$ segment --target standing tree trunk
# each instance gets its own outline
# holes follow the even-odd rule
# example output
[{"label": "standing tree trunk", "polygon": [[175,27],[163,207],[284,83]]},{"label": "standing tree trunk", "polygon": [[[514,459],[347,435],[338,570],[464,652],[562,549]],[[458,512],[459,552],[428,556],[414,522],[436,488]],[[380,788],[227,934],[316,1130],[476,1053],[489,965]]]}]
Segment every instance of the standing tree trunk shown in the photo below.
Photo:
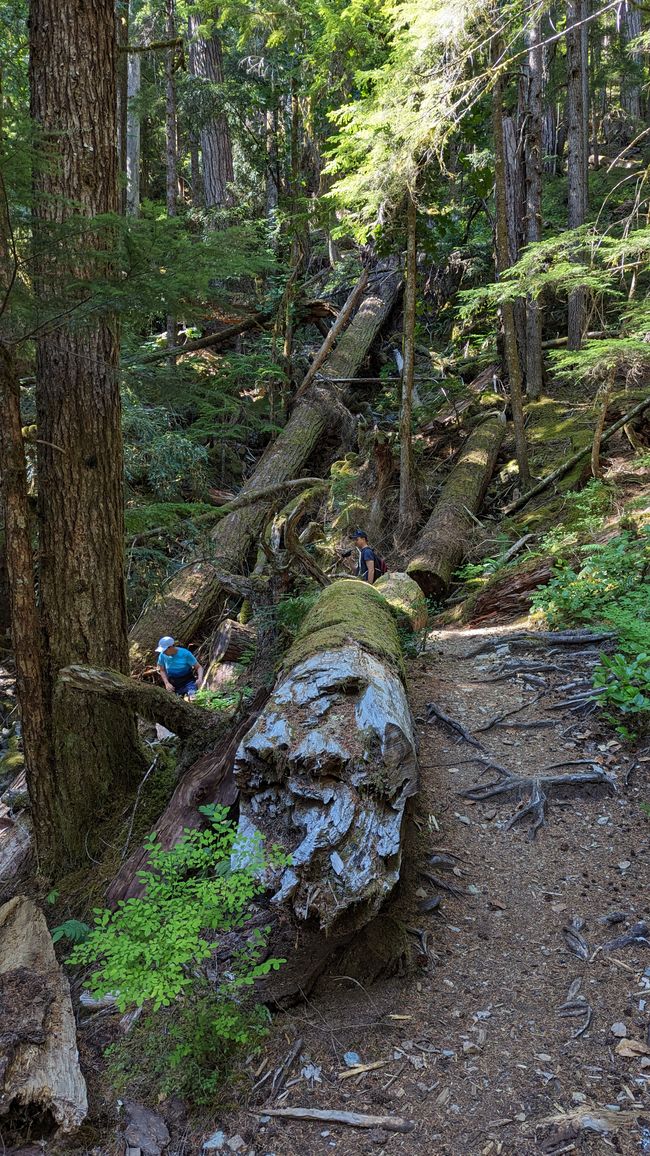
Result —
[{"label": "standing tree trunk", "polygon": [[[524,419],[522,392],[522,374],[518,348],[514,307],[512,301],[507,301],[501,306],[510,398],[520,484],[525,491],[530,484],[530,477]],[[495,159],[496,256],[497,273],[503,272],[510,264],[508,233],[508,204],[506,190],[507,181],[503,126],[503,81],[500,72],[495,79],[493,90],[493,128]],[[502,41],[497,36],[493,44],[494,59],[498,62],[502,49]]]},{"label": "standing tree trunk", "polygon": [[128,53],[127,80],[127,117],[126,140],[126,212],[128,216],[137,217],[140,211],[140,176],[141,154],[141,133],[140,114],[137,104],[141,88],[141,53]]},{"label": "standing tree trunk", "polygon": [[[531,6],[529,13],[530,22],[527,33],[527,84],[525,158],[526,186],[526,240],[529,245],[541,239],[542,153],[542,128],[543,50],[541,46],[541,22],[536,18]],[[542,319],[539,301],[529,294],[526,303],[526,380],[528,397],[533,400],[540,398],[543,384],[542,333]]]},{"label": "standing tree trunk", "polygon": [[641,10],[633,0],[626,0],[622,10],[621,33],[630,67],[626,69],[621,85],[621,104],[633,122],[633,128],[641,119],[641,89],[640,85],[642,57],[638,50],[629,50],[627,46],[641,35],[642,28],[641,21]]},{"label": "standing tree trunk", "polygon": [[[118,376],[119,345],[115,322],[104,314],[45,329],[37,339],[36,398],[39,435],[38,454],[39,584],[47,668],[46,677],[56,770],[43,785],[49,820],[38,825],[37,838],[41,855],[57,867],[84,859],[104,806],[114,804],[116,791],[131,783],[143,764],[133,712],[122,706],[76,697],[56,685],[59,668],[81,662],[128,671],[127,627],[124,578],[122,433]],[[49,245],[75,209],[80,219],[117,212],[115,17],[113,0],[32,0],[30,23],[30,79],[32,116],[46,144],[48,163],[34,169],[36,277],[41,315],[58,312],[61,298],[73,302],[84,295],[75,286],[97,276],[95,249],[105,250],[106,241],[89,222],[73,243],[59,244],[52,262]]]},{"label": "standing tree trunk", "polygon": [[119,187],[120,211],[125,214],[127,204],[125,179],[127,168],[128,73],[128,55],[126,51],[129,37],[129,0],[115,0],[117,53],[117,134],[118,172],[122,182]]},{"label": "standing tree trunk", "polygon": [[417,500],[414,489],[413,477],[412,425],[417,284],[417,209],[413,194],[409,191],[407,209],[407,237],[406,274],[404,300],[403,345],[403,374],[399,432],[400,442],[399,536],[403,539],[409,536],[417,514]]},{"label": "standing tree trunk", "polygon": [[[200,138],[203,185],[203,202],[206,208],[221,207],[232,203],[232,187],[234,176],[232,147],[227,117],[222,108],[219,112],[214,108],[217,98],[213,90],[209,95],[209,103],[212,109],[209,116],[200,127]],[[190,70],[193,76],[210,86],[222,85],[224,78],[221,42],[215,32],[204,38],[199,31],[204,18],[196,9],[189,16],[190,50]],[[219,13],[213,12],[210,21],[216,21]]]},{"label": "standing tree trunk", "polygon": [[[584,36],[582,27],[576,27],[584,17],[585,0],[568,0],[566,44],[567,54],[567,166],[568,188],[568,228],[573,229],[584,224],[587,207],[588,133],[585,121],[584,90],[585,79],[584,75],[585,65],[583,46]],[[568,349],[577,351],[580,347],[585,326],[586,306],[586,290],[580,287],[570,292],[568,304]]]},{"label": "standing tree trunk", "polygon": [[[176,96],[174,70],[175,66],[175,47],[172,42],[166,53],[165,72],[166,94],[166,117],[165,121],[166,139],[166,204],[168,217],[175,217],[177,213],[178,178],[177,173],[177,129]],[[176,34],[175,0],[166,0],[166,33],[169,41],[173,42]],[[167,348],[172,349],[177,343],[177,330],[176,317],[170,314],[167,318]],[[175,364],[173,356],[169,358],[171,366]]]}]

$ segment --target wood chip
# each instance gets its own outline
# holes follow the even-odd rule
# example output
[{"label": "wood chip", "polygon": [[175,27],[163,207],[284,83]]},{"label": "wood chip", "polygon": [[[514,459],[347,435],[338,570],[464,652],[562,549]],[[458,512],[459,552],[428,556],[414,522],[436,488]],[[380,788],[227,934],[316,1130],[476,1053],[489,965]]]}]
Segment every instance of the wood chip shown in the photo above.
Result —
[{"label": "wood chip", "polygon": [[380,1068],[386,1065],[390,1061],[385,1060],[381,1061],[377,1061],[365,1064],[360,1064],[348,1069],[343,1070],[338,1073],[338,1080],[344,1080],[362,1074],[366,1072]]}]

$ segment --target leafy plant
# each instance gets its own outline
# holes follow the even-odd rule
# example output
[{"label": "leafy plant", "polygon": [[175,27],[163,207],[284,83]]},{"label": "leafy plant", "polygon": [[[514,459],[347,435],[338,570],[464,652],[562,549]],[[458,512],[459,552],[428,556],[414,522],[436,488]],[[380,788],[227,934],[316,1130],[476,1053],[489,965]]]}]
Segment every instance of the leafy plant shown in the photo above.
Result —
[{"label": "leafy plant", "polygon": [[[72,944],[82,944],[86,941],[91,930],[87,923],[74,919],[69,919],[51,930],[51,937],[54,944],[64,939],[68,939]],[[51,900],[49,895],[47,901],[53,903],[57,900]],[[52,892],[49,894],[56,894]]]},{"label": "leafy plant", "polygon": [[203,689],[197,692],[194,699],[195,703],[208,709],[216,711],[226,711],[238,706],[241,702],[243,698],[249,697],[252,693],[251,687],[244,687],[230,692],[225,690],[219,691],[214,691]]},{"label": "leafy plant", "polygon": [[[261,889],[260,878],[267,864],[260,838],[248,840],[245,846],[236,840],[236,827],[228,821],[225,807],[200,808],[211,819],[207,830],[186,830],[180,842],[167,852],[153,834],[145,842],[150,867],[137,875],[145,887],[145,896],[120,902],[115,910],[95,909],[95,926],[71,954],[71,963],[96,966],[90,980],[91,989],[96,995],[114,994],[121,1011],[132,1005],[141,1007],[150,1000],[154,1011],[169,1004],[193,988],[195,971],[213,955],[219,935],[244,926],[251,900]],[[232,999],[239,988],[247,987],[282,964],[279,959],[262,960],[266,942],[264,932],[258,929],[249,936],[247,949],[235,959],[218,989],[224,999]],[[281,854],[274,849],[270,859],[274,864],[283,862]]]}]

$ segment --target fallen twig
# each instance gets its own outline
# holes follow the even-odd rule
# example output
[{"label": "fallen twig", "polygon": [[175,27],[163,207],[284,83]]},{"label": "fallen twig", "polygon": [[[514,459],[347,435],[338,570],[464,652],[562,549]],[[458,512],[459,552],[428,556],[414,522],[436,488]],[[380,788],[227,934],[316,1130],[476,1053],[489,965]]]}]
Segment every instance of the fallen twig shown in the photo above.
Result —
[{"label": "fallen twig", "polygon": [[283,1087],[292,1066],[302,1051],[303,1044],[303,1040],[300,1036],[294,1043],[274,1075],[269,1095],[269,1098],[274,1098],[279,1094]]},{"label": "fallen twig", "polygon": [[293,1119],[330,1123],[337,1123],[353,1127],[364,1128],[383,1128],[389,1131],[405,1133],[414,1131],[416,1122],[399,1117],[367,1115],[360,1113],[295,1107],[291,1108],[271,1109],[265,1108],[252,1114],[259,1115],[268,1115],[280,1118]]}]

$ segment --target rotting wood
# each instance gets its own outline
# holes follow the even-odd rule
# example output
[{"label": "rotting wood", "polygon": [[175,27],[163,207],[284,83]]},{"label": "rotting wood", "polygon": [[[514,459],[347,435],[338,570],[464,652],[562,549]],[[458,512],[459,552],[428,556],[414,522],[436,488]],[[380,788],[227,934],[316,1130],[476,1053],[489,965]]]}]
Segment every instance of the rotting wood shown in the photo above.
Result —
[{"label": "rotting wood", "polygon": [[79,1066],[75,1024],[68,983],[56,959],[50,935],[42,912],[30,899],[19,895],[0,908],[0,1126],[5,1144],[18,1144],[29,1139],[30,1122],[41,1126],[51,1120],[50,1132],[71,1132],[81,1124],[87,1113],[86,1086]]},{"label": "rotting wood", "polygon": [[279,1118],[302,1120],[329,1123],[337,1123],[353,1127],[373,1129],[380,1128],[390,1131],[405,1133],[413,1131],[415,1127],[415,1122],[397,1116],[377,1116],[351,1112],[305,1108],[264,1108],[262,1112],[254,1113],[273,1116]]},{"label": "rotting wood", "polygon": [[380,577],[374,585],[386,600],[396,616],[398,625],[410,631],[415,632],[426,629],[428,621],[428,609],[425,597],[419,585],[404,572],[392,571]]},{"label": "rotting wood", "polygon": [[[218,571],[242,572],[268,518],[269,502],[259,500],[254,506],[234,511],[221,520],[212,530],[210,552],[215,562],[196,561],[175,574],[158,597],[151,600],[131,631],[131,660],[134,667],[140,671],[154,650],[158,637],[165,632],[188,643],[200,625],[218,604],[222,589]],[[287,424],[267,450],[241,491],[241,496],[298,475],[323,436],[351,418],[345,407],[350,392],[323,380],[311,385],[294,409]],[[355,376],[396,302],[401,286],[401,275],[391,262],[377,270],[353,319],[323,367],[323,377]]]},{"label": "rotting wood", "polygon": [[291,854],[291,865],[269,870],[270,911],[278,913],[271,935],[272,954],[286,956],[288,962],[264,983],[264,996],[283,1001],[309,988],[334,951],[375,917],[400,878],[405,802],[417,790],[417,764],[413,726],[402,679],[400,646],[395,620],[385,600],[371,585],[355,579],[343,579],[326,588],[306,617],[300,634],[286,657],[279,680],[263,713],[241,742],[235,762],[235,777],[240,789],[240,836],[246,840],[257,830]]},{"label": "rotting wood", "polygon": [[[218,804],[231,809],[237,803],[238,794],[233,775],[233,764],[236,751],[241,740],[258,716],[268,697],[268,691],[262,689],[253,698],[242,716],[221,739],[216,747],[202,755],[183,775],[174,792],[170,801],[152,830],[167,851],[178,842],[185,830],[203,826],[205,819],[198,809],[203,804]],[[142,895],[144,889],[136,874],[147,866],[147,852],[140,846],[124,863],[108,889],[107,900],[112,906],[121,900]]]},{"label": "rotting wood", "polygon": [[255,647],[256,631],[252,626],[240,622],[232,618],[228,618],[222,622],[213,636],[210,651],[210,661],[232,663],[242,658],[245,653]]},{"label": "rotting wood", "polygon": [[454,572],[464,557],[472,527],[472,515],[478,512],[491,477],[505,432],[505,423],[498,415],[482,423],[468,438],[443,488],[437,504],[417,541],[406,568],[407,574],[419,584],[426,595],[442,599],[446,593]]},{"label": "rotting wood", "polygon": [[[560,480],[569,471],[592,452],[592,444],[578,451],[568,459],[564,463],[536,485],[515,501],[503,508],[502,514],[506,517],[519,510],[531,500],[543,492],[556,481]],[[650,395],[649,395],[604,431],[600,440],[601,446],[607,443],[614,434],[650,407]]]},{"label": "rotting wood", "polygon": [[309,487],[326,487],[328,483],[323,478],[315,477],[306,477],[304,478],[290,479],[272,484],[262,489],[250,491],[237,496],[214,511],[215,515],[225,515],[254,504],[259,501],[270,499],[284,495],[284,493],[293,489],[305,489]]}]

